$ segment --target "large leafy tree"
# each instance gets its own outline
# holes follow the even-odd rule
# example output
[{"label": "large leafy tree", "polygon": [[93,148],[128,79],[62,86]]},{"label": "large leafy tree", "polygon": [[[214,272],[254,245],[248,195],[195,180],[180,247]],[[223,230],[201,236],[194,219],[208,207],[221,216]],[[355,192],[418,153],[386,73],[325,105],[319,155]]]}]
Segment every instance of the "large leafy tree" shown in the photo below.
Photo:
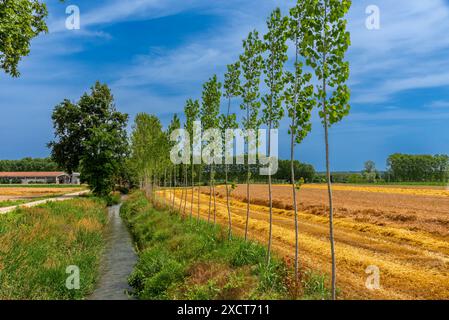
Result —
[{"label": "large leafy tree", "polygon": [[[218,80],[216,75],[215,75],[205,83],[203,87],[202,100],[202,104],[200,112],[200,116],[202,124],[204,130],[213,129],[218,129],[219,123],[220,104],[222,95],[221,90],[222,84]],[[214,202],[214,224],[216,221],[216,210],[214,178],[214,165],[213,162],[210,166],[209,191],[210,189],[209,204],[209,214],[208,219],[210,222],[211,213],[211,209],[212,195]],[[217,143],[215,141],[208,143]]]},{"label": "large leafy tree", "polygon": [[[126,128],[128,116],[116,110],[114,99],[108,86],[97,82],[91,89],[90,94],[85,93],[76,104],[66,100],[54,108],[52,117],[55,134],[55,140],[49,143],[53,160],[62,168],[71,173],[80,168],[83,179],[89,183],[96,194],[104,194],[111,188],[114,182],[114,178],[120,171],[117,162],[125,156],[127,143]],[[108,167],[107,171],[99,173],[105,179],[104,184],[97,181],[93,174],[98,167],[100,159],[112,162],[103,164]],[[101,139],[106,139],[102,144]],[[114,142],[115,146],[109,145]]]},{"label": "large leafy tree", "polygon": [[117,181],[117,176],[120,172],[122,165],[127,158],[128,152],[128,148],[126,131],[124,125],[120,128],[113,128],[108,124],[104,124],[89,129],[90,138],[84,142],[84,152],[81,158],[80,169],[82,179],[88,183],[93,193],[99,196],[105,196],[109,195]]},{"label": "large leafy tree", "polygon": [[[288,47],[286,43],[287,39],[286,32],[288,24],[288,18],[282,16],[279,8],[273,11],[267,21],[268,32],[264,37],[264,46],[267,52],[267,56],[264,62],[264,68],[265,82],[268,88],[267,92],[262,98],[264,106],[262,120],[268,127],[268,153],[271,158],[271,129],[278,128],[284,113],[282,106],[283,96],[286,80],[284,73],[284,67],[285,63],[288,59],[287,51]],[[272,182],[271,163],[268,172],[269,202],[269,217],[270,221],[267,260],[269,264],[271,256],[272,238]]]},{"label": "large leafy tree", "polygon": [[333,204],[329,154],[329,127],[342,120],[344,116],[348,115],[350,110],[349,102],[350,98],[350,92],[346,83],[349,77],[349,63],[345,61],[345,55],[350,45],[350,35],[346,28],[347,24],[345,17],[351,5],[351,0],[313,0],[304,7],[306,16],[303,22],[306,32],[303,43],[303,54],[306,58],[308,65],[312,67],[319,82],[317,86],[316,99],[322,105],[319,114],[323,123],[325,135],[326,173],[328,188],[330,237],[332,264],[332,298],[336,300],[336,265],[333,220]]},{"label": "large leafy tree", "polygon": [[22,58],[30,53],[31,40],[40,34],[48,31],[45,19],[47,15],[47,8],[41,1],[35,0],[4,0],[0,2],[0,68],[13,77],[17,77],[21,74],[18,69],[18,65]]},{"label": "large leafy tree", "polygon": [[[254,29],[243,42],[243,47],[244,51],[240,56],[240,61],[242,70],[243,80],[241,88],[241,96],[243,100],[241,107],[245,114],[243,120],[243,128],[246,130],[256,130],[259,125],[259,121],[258,116],[261,105],[260,98],[260,79],[262,71],[263,61],[262,53],[263,49],[263,45],[258,32]],[[250,153],[255,151],[255,146],[251,145],[248,136],[247,143],[247,172],[246,176],[247,194],[247,205],[245,231],[245,240],[248,240],[249,217],[250,211],[250,182],[251,176]]]},{"label": "large leafy tree", "polygon": [[[220,126],[223,133],[224,141],[227,141],[226,130],[230,129],[234,129],[238,128],[237,119],[235,113],[231,113],[231,109],[232,99],[236,97],[240,96],[241,92],[240,79],[241,72],[240,67],[240,62],[236,62],[227,66],[227,72],[225,75],[224,87],[225,91],[225,97],[228,101],[227,113],[220,116]],[[228,216],[228,220],[229,228],[228,233],[230,240],[232,237],[232,224],[231,213],[230,200],[229,179],[228,175],[229,171],[229,167],[227,163],[225,163],[225,178],[226,196]]]},{"label": "large leafy tree", "polygon": [[290,156],[291,178],[295,226],[295,279],[298,283],[299,265],[299,241],[297,195],[297,189],[295,173],[295,145],[301,143],[311,130],[311,114],[314,106],[313,93],[313,85],[310,84],[312,74],[303,72],[303,65],[300,61],[300,48],[304,35],[302,23],[304,12],[302,9],[304,4],[307,0],[299,0],[296,6],[290,10],[290,19],[288,31],[289,38],[293,41],[295,48],[295,55],[294,72],[287,72],[287,88],[285,92],[285,102],[287,109],[288,115],[291,121],[289,131],[291,138],[291,152]]}]

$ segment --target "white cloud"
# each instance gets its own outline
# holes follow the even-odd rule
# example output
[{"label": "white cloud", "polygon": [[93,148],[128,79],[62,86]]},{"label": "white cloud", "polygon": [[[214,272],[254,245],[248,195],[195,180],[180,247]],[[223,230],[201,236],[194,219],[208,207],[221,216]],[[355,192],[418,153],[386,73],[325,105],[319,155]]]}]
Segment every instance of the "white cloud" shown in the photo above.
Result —
[{"label": "white cloud", "polygon": [[415,0],[377,1],[381,11],[381,30],[367,30],[364,26],[364,8],[371,2],[363,0],[354,3],[350,16],[350,28],[352,36],[352,46],[350,50],[351,72],[351,80],[354,85],[353,102],[362,103],[372,103],[385,102],[395,95],[407,90],[439,87],[449,85],[449,62],[447,58],[449,51],[449,34],[447,30],[447,22],[449,18],[449,8],[443,0]]}]

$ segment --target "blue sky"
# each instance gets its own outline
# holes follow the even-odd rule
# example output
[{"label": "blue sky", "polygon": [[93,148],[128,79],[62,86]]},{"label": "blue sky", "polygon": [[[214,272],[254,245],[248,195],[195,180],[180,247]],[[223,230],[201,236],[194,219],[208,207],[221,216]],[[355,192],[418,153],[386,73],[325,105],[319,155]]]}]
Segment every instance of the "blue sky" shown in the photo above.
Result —
[{"label": "blue sky", "polygon": [[[275,0],[134,0],[68,1],[64,4],[52,0],[47,2],[50,13],[49,19],[50,33],[39,37],[33,41],[31,54],[22,61],[20,68],[22,75],[20,79],[12,79],[0,73],[0,159],[15,159],[27,156],[42,157],[50,154],[45,144],[53,138],[50,118],[53,107],[66,98],[76,100],[97,80],[108,83],[112,89],[118,109],[133,116],[138,112],[155,113],[166,124],[175,112],[181,114],[186,98],[200,98],[202,83],[215,73],[222,79],[227,64],[234,62],[241,52],[241,41],[253,27],[264,33],[266,16],[278,5],[285,12],[295,1]],[[333,170],[360,170],[367,159],[375,160],[379,169],[384,169],[387,155],[395,152],[412,153],[449,153],[449,18],[449,2],[442,0],[355,0],[348,18],[353,43],[347,57],[351,64],[351,115],[331,129],[331,158]],[[312,134],[297,149],[297,159],[314,164],[319,171],[324,169],[323,130],[315,114]],[[79,6],[81,13],[81,29],[76,31],[65,29],[65,7],[71,4]],[[381,9],[381,30],[369,30],[365,27],[366,7],[374,3]],[[280,132],[280,157],[288,158],[287,122],[283,121]]]}]

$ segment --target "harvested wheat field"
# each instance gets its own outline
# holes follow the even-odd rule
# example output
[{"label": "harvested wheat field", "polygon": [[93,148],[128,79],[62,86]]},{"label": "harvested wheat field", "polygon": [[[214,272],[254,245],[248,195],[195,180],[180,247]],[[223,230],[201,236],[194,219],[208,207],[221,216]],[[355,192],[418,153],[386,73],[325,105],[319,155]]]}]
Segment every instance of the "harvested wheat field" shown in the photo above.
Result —
[{"label": "harvested wheat field", "polygon": [[[449,299],[449,192],[443,188],[405,187],[379,187],[334,185],[335,218],[335,232],[337,263],[337,285],[339,289],[339,299]],[[327,190],[325,185],[305,185],[298,193],[299,200],[300,264],[303,269],[310,269],[329,274],[331,269],[328,233]],[[292,190],[290,186],[273,186],[274,222],[273,232],[274,248],[280,256],[294,257],[294,218],[291,204]],[[266,244],[269,228],[268,220],[269,210],[267,206],[268,187],[264,185],[251,185],[250,237]],[[234,232],[241,235],[244,231],[246,212],[246,185],[239,185],[232,195],[232,217]],[[224,186],[216,187],[216,222],[227,226],[227,212]],[[380,289],[372,291],[367,289],[365,285],[368,276],[365,272],[366,268],[373,265],[380,269]],[[201,196],[200,214],[203,219],[209,219],[209,188],[203,188]],[[196,191],[194,197],[193,213],[196,217],[198,200]],[[173,194],[168,191],[160,193],[171,203]],[[191,192],[187,197],[186,215],[190,213]],[[181,191],[177,189],[175,205],[178,210]],[[212,204],[211,221],[214,212]]]},{"label": "harvested wheat field", "polygon": [[47,197],[58,196],[83,190],[85,188],[81,186],[67,187],[62,188],[54,187],[30,187],[0,187],[0,200],[9,200],[30,199],[43,197]]}]

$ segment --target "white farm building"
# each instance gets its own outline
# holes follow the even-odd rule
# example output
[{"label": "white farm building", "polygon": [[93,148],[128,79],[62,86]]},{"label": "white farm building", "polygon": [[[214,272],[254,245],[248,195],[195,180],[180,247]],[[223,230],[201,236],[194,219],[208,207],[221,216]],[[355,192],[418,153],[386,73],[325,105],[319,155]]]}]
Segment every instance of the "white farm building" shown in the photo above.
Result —
[{"label": "white farm building", "polygon": [[69,174],[62,172],[0,172],[0,180],[4,183],[15,183],[19,182],[22,184],[38,183],[47,184],[80,184],[80,174],[78,173]]}]

